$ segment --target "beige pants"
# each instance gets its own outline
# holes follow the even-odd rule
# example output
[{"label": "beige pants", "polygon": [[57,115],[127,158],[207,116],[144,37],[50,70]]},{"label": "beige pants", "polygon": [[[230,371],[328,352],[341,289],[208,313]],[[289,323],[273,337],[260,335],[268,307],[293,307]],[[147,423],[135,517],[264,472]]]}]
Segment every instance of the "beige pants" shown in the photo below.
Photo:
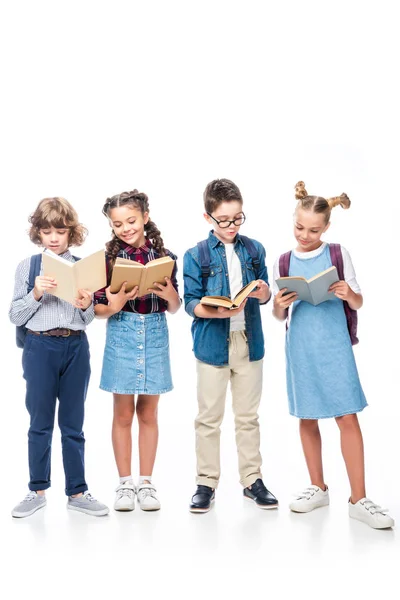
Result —
[{"label": "beige pants", "polygon": [[201,361],[197,360],[197,390],[199,410],[195,423],[197,464],[197,484],[217,488],[220,475],[220,427],[223,420],[228,382],[231,382],[232,401],[235,420],[236,443],[238,455],[240,482],[246,488],[262,476],[260,471],[262,462],[259,448],[260,442],[258,411],[262,389],[262,378],[263,360],[250,362],[246,336],[244,331],[230,333],[229,356],[229,365],[221,367],[209,365]]}]

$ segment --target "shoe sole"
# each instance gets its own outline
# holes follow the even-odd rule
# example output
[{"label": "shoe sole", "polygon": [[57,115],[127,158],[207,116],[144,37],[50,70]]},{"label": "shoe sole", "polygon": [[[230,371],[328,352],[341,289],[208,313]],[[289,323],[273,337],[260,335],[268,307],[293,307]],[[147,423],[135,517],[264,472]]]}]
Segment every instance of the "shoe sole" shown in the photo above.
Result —
[{"label": "shoe sole", "polygon": [[118,512],[131,512],[135,510],[135,507],[122,507],[118,508],[114,506],[114,510]]},{"label": "shoe sole", "polygon": [[109,509],[103,509],[99,511],[90,511],[90,510],[77,507],[67,504],[67,509],[71,510],[93,516],[104,516],[108,514],[109,513]]},{"label": "shoe sole", "polygon": [[144,507],[139,504],[141,510],[146,512],[157,511],[161,509],[161,507],[160,505],[156,507]]},{"label": "shoe sole", "polygon": [[11,514],[13,518],[23,518],[31,516],[33,514],[46,506],[47,502],[45,502],[45,503],[39,506],[32,510],[27,512],[21,513],[14,511],[13,510]]},{"label": "shoe sole", "polygon": [[289,506],[290,511],[297,513],[305,514],[311,512],[316,509],[321,508],[328,506],[329,506],[329,502],[327,503],[319,504],[311,507],[307,509],[303,509],[293,508]]},{"label": "shoe sole", "polygon": [[355,516],[349,515],[349,517],[353,519],[363,523],[374,529],[390,529],[394,527],[394,521],[392,525],[377,525],[375,526],[370,524],[368,521],[361,518]]},{"label": "shoe sole", "polygon": [[251,502],[257,506],[259,508],[263,510],[271,510],[276,509],[280,506],[279,505],[278,503],[273,505],[263,505],[257,504],[257,502],[251,498],[247,496],[243,496],[244,499]]},{"label": "shoe sole", "polygon": [[206,513],[210,511],[214,503],[215,499],[212,499],[210,502],[210,506],[206,508],[189,508],[189,511],[194,514],[199,513],[199,514]]}]

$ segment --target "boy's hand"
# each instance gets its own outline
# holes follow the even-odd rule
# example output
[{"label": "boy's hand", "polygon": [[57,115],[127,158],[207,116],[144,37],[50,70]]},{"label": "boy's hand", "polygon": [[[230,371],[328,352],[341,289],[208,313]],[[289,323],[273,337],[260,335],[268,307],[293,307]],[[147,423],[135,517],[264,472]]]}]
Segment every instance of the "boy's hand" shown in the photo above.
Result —
[{"label": "boy's hand", "polygon": [[335,296],[340,299],[343,300],[348,301],[352,298],[353,292],[349,286],[345,281],[339,281],[331,285],[328,291],[330,292],[334,292]]},{"label": "boy's hand", "polygon": [[279,291],[276,295],[274,299],[274,305],[278,308],[285,310],[289,308],[289,307],[293,302],[297,300],[297,294],[296,292],[292,292],[286,295],[283,295],[287,292],[287,288],[283,288],[283,289]]},{"label": "boy's hand", "polygon": [[112,310],[113,314],[120,312],[125,305],[129,300],[133,300],[137,298],[138,290],[138,286],[136,286],[129,292],[125,291],[127,283],[126,280],[122,285],[120,291],[117,293],[110,293],[110,286],[106,288],[105,292],[108,300],[108,305]]},{"label": "boy's hand", "polygon": [[57,283],[55,279],[47,276],[37,276],[35,279],[35,285],[33,291],[33,295],[36,301],[40,300],[46,291],[55,289],[57,287]]},{"label": "boy's hand", "polygon": [[269,287],[264,280],[260,279],[256,281],[257,285],[257,288],[252,292],[248,295],[248,297],[255,298],[259,300],[261,302],[266,302],[270,297],[270,289]]},{"label": "boy's hand", "polygon": [[79,309],[84,310],[88,309],[92,302],[92,294],[88,290],[80,289],[78,291],[80,295],[80,297],[79,298],[75,298],[73,304],[74,307]]},{"label": "boy's hand", "polygon": [[247,297],[244,301],[238,308],[234,309],[228,309],[223,307],[219,307],[217,308],[218,318],[230,318],[235,316],[239,314],[244,311],[245,306],[247,302]]}]

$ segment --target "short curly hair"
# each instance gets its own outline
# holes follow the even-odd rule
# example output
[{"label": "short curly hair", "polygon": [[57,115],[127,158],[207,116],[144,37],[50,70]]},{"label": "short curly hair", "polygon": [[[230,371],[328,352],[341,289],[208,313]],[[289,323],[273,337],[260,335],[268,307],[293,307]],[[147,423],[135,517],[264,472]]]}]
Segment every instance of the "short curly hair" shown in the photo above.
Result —
[{"label": "short curly hair", "polygon": [[42,242],[39,230],[51,227],[69,229],[69,239],[68,246],[81,246],[86,238],[88,232],[86,228],[79,222],[77,213],[68,201],[61,197],[54,197],[41,200],[33,214],[28,218],[31,225],[29,232],[29,236],[32,242],[40,246]]}]

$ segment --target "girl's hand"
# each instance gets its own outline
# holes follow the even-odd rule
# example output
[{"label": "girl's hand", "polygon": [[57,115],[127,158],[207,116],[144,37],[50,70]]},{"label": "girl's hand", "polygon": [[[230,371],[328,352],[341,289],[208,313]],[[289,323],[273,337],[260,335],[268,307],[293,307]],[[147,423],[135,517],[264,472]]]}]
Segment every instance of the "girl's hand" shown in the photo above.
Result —
[{"label": "girl's hand", "polygon": [[149,288],[147,291],[154,294],[163,299],[169,304],[178,300],[179,302],[179,296],[172,284],[171,279],[165,276],[165,284],[154,282],[153,284],[154,288]]},{"label": "girl's hand", "polygon": [[74,307],[79,309],[84,310],[88,309],[92,302],[92,294],[88,290],[80,289],[78,291],[80,295],[80,297],[79,298],[75,298],[73,304]]},{"label": "girl's hand", "polygon": [[230,318],[235,316],[243,312],[247,302],[247,297],[243,302],[238,308],[234,309],[229,309],[222,307],[218,307],[217,309],[217,313],[219,313],[218,318]]},{"label": "girl's hand", "polygon": [[339,281],[331,285],[328,291],[333,292],[334,292],[335,296],[340,299],[345,301],[349,301],[352,298],[353,292],[349,286],[345,281]]},{"label": "girl's hand", "polygon": [[129,292],[125,291],[127,283],[128,282],[124,282],[121,287],[120,291],[117,293],[110,293],[110,286],[106,288],[105,292],[108,300],[108,305],[111,309],[114,314],[120,312],[125,305],[129,300],[133,300],[137,298],[138,290],[138,286],[136,286]]},{"label": "girl's hand", "polygon": [[57,283],[55,279],[47,276],[37,276],[35,279],[35,285],[33,290],[33,294],[36,301],[40,300],[46,291],[55,289],[57,287]]},{"label": "girl's hand", "polygon": [[257,285],[257,288],[252,292],[247,297],[256,298],[261,302],[265,302],[269,299],[270,295],[270,289],[269,287],[264,280],[260,279],[256,281]]},{"label": "girl's hand", "polygon": [[289,294],[285,295],[283,295],[287,292],[287,288],[284,288],[277,293],[274,300],[274,305],[278,308],[285,310],[289,308],[289,307],[293,302],[297,300],[297,293],[295,292],[290,292]]}]

